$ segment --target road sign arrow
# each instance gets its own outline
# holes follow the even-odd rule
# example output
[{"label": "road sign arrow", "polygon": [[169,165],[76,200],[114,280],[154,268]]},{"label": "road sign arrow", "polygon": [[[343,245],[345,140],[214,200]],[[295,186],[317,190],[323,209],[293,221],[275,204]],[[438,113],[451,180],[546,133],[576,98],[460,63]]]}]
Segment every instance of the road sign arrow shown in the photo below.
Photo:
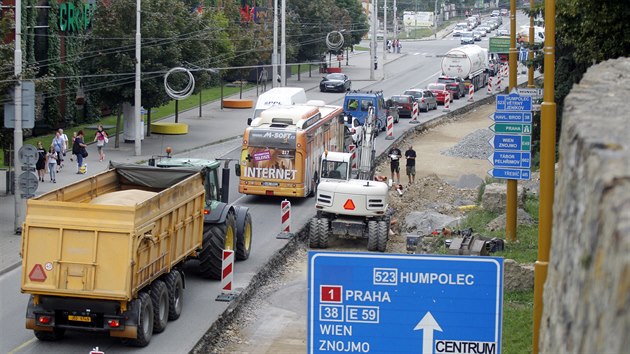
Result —
[{"label": "road sign arrow", "polygon": [[415,326],[414,330],[423,330],[423,354],[433,354],[433,332],[437,330],[438,331],[442,332],[441,328],[434,318],[430,312],[427,312],[420,322]]}]

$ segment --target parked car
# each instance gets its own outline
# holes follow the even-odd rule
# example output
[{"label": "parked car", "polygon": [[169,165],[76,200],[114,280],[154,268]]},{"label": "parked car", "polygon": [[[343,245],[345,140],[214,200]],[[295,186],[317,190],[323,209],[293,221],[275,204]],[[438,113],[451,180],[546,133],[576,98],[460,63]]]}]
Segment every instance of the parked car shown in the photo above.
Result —
[{"label": "parked car", "polygon": [[444,105],[446,96],[450,94],[449,93],[446,88],[446,84],[440,83],[431,83],[433,84],[428,84],[427,89],[432,92],[436,99],[436,103]]},{"label": "parked car", "polygon": [[344,123],[352,136],[353,143],[358,146],[361,145],[362,133],[363,127],[358,119],[354,117],[350,114],[344,115]]},{"label": "parked car", "polygon": [[351,88],[351,81],[348,76],[342,73],[332,73],[325,76],[320,83],[320,92],[332,91],[336,91],[341,92],[349,91]]},{"label": "parked car", "polygon": [[406,95],[394,95],[389,98],[388,101],[391,101],[393,104],[398,106],[398,113],[399,117],[405,116],[411,118],[412,116],[413,104],[415,99],[413,96],[405,94]]},{"label": "parked car", "polygon": [[473,32],[465,31],[467,32],[462,32],[460,39],[460,41],[461,45],[470,44],[474,44],[475,41],[474,38]]},{"label": "parked car", "polygon": [[404,95],[409,95],[413,96],[416,102],[418,102],[418,107],[419,111],[423,111],[427,112],[432,109],[437,109],[437,99],[430,90],[414,88],[414,89],[405,90]]},{"label": "parked car", "polygon": [[450,92],[452,98],[458,99],[466,95],[467,91],[465,83],[462,78],[445,76],[438,77],[437,83],[441,83],[446,84],[446,90]]},{"label": "parked car", "polygon": [[[483,24],[476,29],[482,32],[487,33],[491,32],[491,28],[486,24]],[[482,35],[485,36],[485,35],[486,34]]]},{"label": "parked car", "polygon": [[496,17],[500,16],[500,11],[498,10],[493,10],[491,14],[492,17]]},{"label": "parked car", "polygon": [[477,30],[476,29],[473,33],[474,41],[481,41],[482,37],[485,33],[482,34],[482,32]]},{"label": "parked car", "polygon": [[503,8],[501,9],[500,10],[500,15],[503,16],[508,16],[509,11],[507,9]]}]

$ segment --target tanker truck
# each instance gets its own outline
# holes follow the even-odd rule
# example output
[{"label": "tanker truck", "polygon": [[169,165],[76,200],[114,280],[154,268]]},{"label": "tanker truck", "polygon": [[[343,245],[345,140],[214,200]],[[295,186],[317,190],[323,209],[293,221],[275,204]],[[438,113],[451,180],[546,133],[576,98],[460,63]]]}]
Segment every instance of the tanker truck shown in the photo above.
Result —
[{"label": "tanker truck", "polygon": [[487,50],[477,45],[465,45],[453,49],[447,52],[442,59],[441,66],[443,75],[453,77],[460,77],[467,83],[467,87],[472,83],[477,91],[487,85],[489,75],[488,58]]}]

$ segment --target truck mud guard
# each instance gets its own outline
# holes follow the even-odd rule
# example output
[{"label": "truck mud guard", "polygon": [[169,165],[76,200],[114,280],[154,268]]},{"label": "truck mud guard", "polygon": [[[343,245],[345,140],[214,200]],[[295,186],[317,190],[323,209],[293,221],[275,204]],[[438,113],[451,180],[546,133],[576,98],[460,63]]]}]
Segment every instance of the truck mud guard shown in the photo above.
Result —
[{"label": "truck mud guard", "polygon": [[225,220],[229,211],[231,208],[228,204],[224,203],[219,203],[219,205],[208,215],[204,215],[204,223],[213,223],[211,224],[219,223],[223,223]]}]

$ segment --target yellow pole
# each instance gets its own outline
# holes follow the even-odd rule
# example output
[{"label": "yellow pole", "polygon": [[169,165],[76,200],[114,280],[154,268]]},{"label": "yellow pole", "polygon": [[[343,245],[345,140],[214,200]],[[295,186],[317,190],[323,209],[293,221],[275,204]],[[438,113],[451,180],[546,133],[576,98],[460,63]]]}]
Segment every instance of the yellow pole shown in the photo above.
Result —
[{"label": "yellow pole", "polygon": [[541,106],[540,189],[538,248],[538,258],[535,265],[533,349],[534,354],[538,354],[538,349],[543,306],[543,289],[547,276],[552,233],[554,188],[554,177],[556,134],[556,106],[554,94],[555,52],[555,0],[545,0],[545,39],[543,52],[544,56],[544,87],[543,102]]},{"label": "yellow pole", "polygon": [[[517,240],[516,224],[517,208],[517,180],[507,180],[507,195],[506,218],[506,239],[513,242]],[[510,0],[510,37],[509,60],[509,91],[510,91],[517,86],[517,55],[518,53],[516,47],[516,0]]]},{"label": "yellow pole", "polygon": [[[529,61],[533,60],[534,54],[533,47],[534,43],[534,18],[533,13],[530,17],[529,40],[529,46],[528,59]],[[528,66],[528,87],[532,88],[535,87],[534,82],[534,72],[533,67],[530,63]],[[530,0],[530,10],[533,12],[535,5],[535,0]]]}]

